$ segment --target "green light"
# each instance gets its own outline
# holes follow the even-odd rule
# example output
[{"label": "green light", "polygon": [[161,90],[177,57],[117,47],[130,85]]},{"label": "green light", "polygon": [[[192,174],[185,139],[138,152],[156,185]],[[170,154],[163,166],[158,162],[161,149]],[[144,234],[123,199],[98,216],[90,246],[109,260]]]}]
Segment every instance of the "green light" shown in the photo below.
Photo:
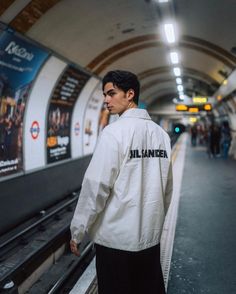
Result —
[{"label": "green light", "polygon": [[175,127],[175,133],[179,133],[180,132],[180,128],[179,127]]}]

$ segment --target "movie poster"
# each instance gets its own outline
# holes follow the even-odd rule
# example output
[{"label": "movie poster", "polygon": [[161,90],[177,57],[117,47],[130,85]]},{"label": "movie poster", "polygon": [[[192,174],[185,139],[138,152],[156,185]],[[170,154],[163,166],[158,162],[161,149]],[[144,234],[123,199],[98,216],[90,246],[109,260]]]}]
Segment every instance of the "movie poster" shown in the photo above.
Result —
[{"label": "movie poster", "polygon": [[48,52],[47,52],[22,38],[14,33],[15,32],[7,28],[4,30],[0,30],[0,177],[15,173],[20,171],[23,169],[22,134],[23,121],[25,108],[32,84],[40,68],[48,56]]},{"label": "movie poster", "polygon": [[87,74],[71,66],[69,66],[64,72],[58,82],[55,88],[51,98],[48,115],[47,142],[47,162],[50,163],[56,162],[60,160],[66,159],[71,157],[71,147],[70,149],[71,141],[70,134],[71,120],[72,112],[76,101],[82,89],[88,80],[90,76]]}]

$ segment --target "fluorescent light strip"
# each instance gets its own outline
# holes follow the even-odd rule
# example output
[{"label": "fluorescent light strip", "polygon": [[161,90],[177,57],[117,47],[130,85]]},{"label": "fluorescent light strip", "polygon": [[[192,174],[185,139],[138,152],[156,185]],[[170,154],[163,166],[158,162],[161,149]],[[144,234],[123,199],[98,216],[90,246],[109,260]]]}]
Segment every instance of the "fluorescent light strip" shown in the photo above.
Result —
[{"label": "fluorescent light strip", "polygon": [[173,71],[175,75],[176,77],[177,75],[177,77],[181,75],[181,71],[180,68],[176,67],[174,69],[173,67]]},{"label": "fluorescent light strip", "polygon": [[179,92],[182,92],[183,90],[183,86],[182,85],[178,85],[177,88]]},{"label": "fluorescent light strip", "polygon": [[176,78],[176,83],[179,85],[183,84],[182,83],[182,79],[180,78]]},{"label": "fluorescent light strip", "polygon": [[165,3],[169,1],[170,0],[158,0],[159,3]]},{"label": "fluorescent light strip", "polygon": [[169,23],[171,24],[164,24],[164,29],[166,37],[168,43],[174,43],[176,40],[175,35],[174,28],[173,24]]},{"label": "fluorescent light strip", "polygon": [[179,62],[179,57],[177,52],[170,52],[170,56],[172,64],[178,64]]}]

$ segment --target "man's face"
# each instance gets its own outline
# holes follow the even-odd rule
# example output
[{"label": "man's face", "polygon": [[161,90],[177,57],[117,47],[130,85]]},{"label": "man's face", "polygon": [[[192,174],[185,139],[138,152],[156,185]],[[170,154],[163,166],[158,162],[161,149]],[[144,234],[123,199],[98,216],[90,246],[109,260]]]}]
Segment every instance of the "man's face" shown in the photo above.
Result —
[{"label": "man's face", "polygon": [[105,98],[104,101],[110,114],[116,114],[121,115],[124,111],[128,109],[129,105],[133,98],[134,94],[133,90],[128,90],[125,94],[125,92],[114,85],[112,85],[114,84],[110,82],[106,84],[105,84],[103,93]]}]

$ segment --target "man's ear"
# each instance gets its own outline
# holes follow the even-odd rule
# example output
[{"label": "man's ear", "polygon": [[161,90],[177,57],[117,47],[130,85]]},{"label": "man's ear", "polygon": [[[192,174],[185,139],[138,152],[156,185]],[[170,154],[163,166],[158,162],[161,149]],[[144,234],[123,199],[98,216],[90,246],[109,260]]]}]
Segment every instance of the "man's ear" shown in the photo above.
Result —
[{"label": "man's ear", "polygon": [[128,100],[131,101],[133,100],[134,96],[134,90],[133,89],[129,89],[127,92],[128,96]]}]

